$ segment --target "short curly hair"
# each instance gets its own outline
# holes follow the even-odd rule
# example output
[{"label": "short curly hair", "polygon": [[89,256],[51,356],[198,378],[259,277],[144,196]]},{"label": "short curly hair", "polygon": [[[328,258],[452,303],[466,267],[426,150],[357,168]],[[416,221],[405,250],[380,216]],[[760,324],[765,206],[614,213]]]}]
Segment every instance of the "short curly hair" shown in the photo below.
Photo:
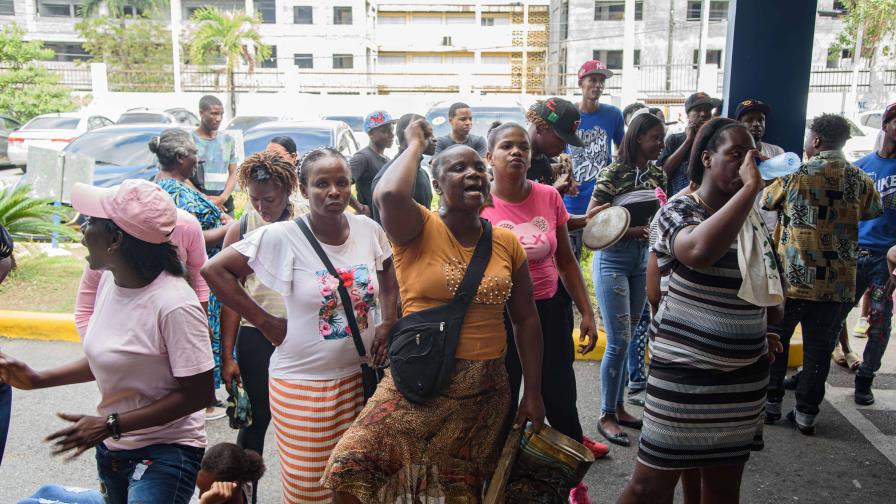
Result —
[{"label": "short curly hair", "polygon": [[238,170],[238,181],[241,188],[246,191],[250,182],[258,182],[271,181],[276,185],[287,190],[288,195],[298,190],[298,174],[295,166],[290,160],[276,152],[262,151],[246,158]]},{"label": "short curly hair", "polygon": [[826,113],[814,118],[809,128],[821,141],[823,146],[835,149],[841,149],[851,136],[850,131],[850,125],[847,119],[839,115]]}]

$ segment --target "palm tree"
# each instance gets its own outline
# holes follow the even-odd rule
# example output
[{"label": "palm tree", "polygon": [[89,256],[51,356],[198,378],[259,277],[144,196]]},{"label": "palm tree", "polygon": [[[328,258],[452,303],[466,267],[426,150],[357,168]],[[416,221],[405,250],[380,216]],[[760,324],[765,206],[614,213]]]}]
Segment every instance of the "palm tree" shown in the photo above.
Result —
[{"label": "palm tree", "polygon": [[[28,195],[32,188],[28,185],[22,185],[18,187],[9,187],[0,189],[0,225],[6,228],[13,237],[20,237],[30,238],[36,236],[49,237],[55,232],[60,236],[71,239],[77,239],[77,232],[71,228],[62,224],[53,224],[53,216],[55,211],[60,211],[70,215],[71,211],[66,207],[54,208],[52,200],[47,198],[36,198]],[[66,215],[61,215],[62,222],[68,220]]]},{"label": "palm tree", "polygon": [[234,76],[235,69],[241,61],[248,65],[249,73],[253,73],[256,62],[269,58],[272,52],[270,47],[261,43],[261,36],[258,30],[261,20],[257,15],[251,16],[242,11],[222,11],[213,7],[204,7],[195,11],[191,19],[195,24],[188,37],[187,43],[190,59],[198,65],[207,65],[219,57],[224,58],[231,117],[236,116]]}]

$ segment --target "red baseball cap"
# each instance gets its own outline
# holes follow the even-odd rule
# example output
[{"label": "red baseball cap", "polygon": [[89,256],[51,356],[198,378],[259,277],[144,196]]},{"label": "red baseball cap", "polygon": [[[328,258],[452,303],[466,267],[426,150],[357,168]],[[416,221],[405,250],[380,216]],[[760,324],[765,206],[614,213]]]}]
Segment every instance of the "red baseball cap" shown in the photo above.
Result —
[{"label": "red baseball cap", "polygon": [[606,78],[610,78],[614,75],[612,71],[611,72],[601,60],[589,60],[582,64],[578,72],[578,79],[580,80],[589,75],[595,74],[602,75]]},{"label": "red baseball cap", "polygon": [[77,182],[73,187],[71,194],[71,205],[83,215],[110,220],[125,232],[133,237],[148,243],[158,244],[168,242],[176,224],[177,218],[176,206],[168,193],[152,182],[140,179],[125,180],[121,185],[107,188],[101,188]]},{"label": "red baseball cap", "polygon": [[886,108],[882,117],[882,123],[881,128],[884,129],[887,123],[895,117],[896,117],[896,103],[892,103]]}]

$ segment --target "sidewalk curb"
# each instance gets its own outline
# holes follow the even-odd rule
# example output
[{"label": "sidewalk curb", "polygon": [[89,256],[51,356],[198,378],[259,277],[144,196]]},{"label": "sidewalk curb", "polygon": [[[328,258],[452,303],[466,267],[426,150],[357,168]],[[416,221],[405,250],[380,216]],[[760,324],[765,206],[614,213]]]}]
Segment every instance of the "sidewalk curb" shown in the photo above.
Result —
[{"label": "sidewalk curb", "polygon": [[8,311],[0,310],[0,336],[15,339],[28,339],[52,341],[81,342],[80,338],[77,332],[73,314],[18,311]]}]

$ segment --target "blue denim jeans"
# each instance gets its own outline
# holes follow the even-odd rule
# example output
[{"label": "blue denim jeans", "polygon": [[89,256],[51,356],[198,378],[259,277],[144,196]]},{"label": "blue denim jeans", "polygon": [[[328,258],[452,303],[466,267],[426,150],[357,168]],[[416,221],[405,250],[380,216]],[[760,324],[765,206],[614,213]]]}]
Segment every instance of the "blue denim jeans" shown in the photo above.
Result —
[{"label": "blue denim jeans", "polygon": [[12,388],[6,383],[0,385],[0,465],[2,462],[6,443],[11,414]]},{"label": "blue denim jeans", "polygon": [[627,367],[628,373],[628,386],[630,390],[637,391],[645,389],[647,380],[646,357],[647,333],[650,322],[650,309],[646,302],[640,319],[634,331],[628,347]]},{"label": "blue denim jeans", "polygon": [[884,295],[884,291],[889,275],[887,260],[884,254],[874,253],[858,257],[857,267],[856,303],[858,303],[865,291],[870,288],[870,308],[868,337],[863,356],[863,361],[857,372],[858,376],[873,378],[881,365],[881,360],[887,346],[891,330],[893,303],[892,297]]},{"label": "blue denim jeans", "polygon": [[102,492],[108,504],[188,504],[194,492],[198,472],[205,449],[175,444],[158,444],[132,450],[111,451],[101,442],[96,448],[96,459]]},{"label": "blue denim jeans", "polygon": [[646,300],[646,268],[648,245],[646,240],[624,240],[607,249],[596,253],[592,265],[592,276],[603,322],[607,337],[606,351],[601,362],[600,379],[601,383],[601,412],[607,414],[615,414],[617,405],[622,404],[624,400],[624,387],[627,381],[627,367],[626,356],[633,329],[639,322]]}]

